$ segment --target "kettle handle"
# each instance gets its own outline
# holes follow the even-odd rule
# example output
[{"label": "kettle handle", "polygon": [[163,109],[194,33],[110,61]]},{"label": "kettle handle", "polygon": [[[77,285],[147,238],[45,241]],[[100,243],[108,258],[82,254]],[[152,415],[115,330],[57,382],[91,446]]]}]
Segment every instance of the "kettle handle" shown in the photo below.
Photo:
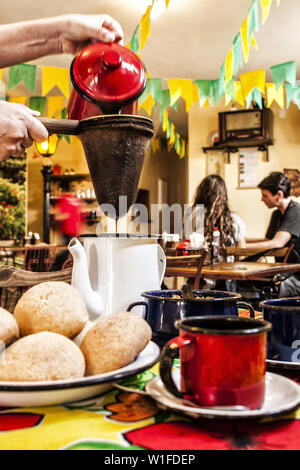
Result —
[{"label": "kettle handle", "polygon": [[80,120],[59,119],[40,117],[36,118],[45,126],[49,133],[72,135],[78,135],[80,131]]}]

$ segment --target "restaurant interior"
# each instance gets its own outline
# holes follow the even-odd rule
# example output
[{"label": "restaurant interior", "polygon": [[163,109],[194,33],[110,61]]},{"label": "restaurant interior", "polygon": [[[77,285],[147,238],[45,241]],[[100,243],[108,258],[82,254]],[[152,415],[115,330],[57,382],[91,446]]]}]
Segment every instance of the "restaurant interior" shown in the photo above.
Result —
[{"label": "restaurant interior", "polygon": [[[133,203],[146,207],[148,216],[137,224],[130,210],[124,212],[118,222],[107,216],[89,160],[91,152],[81,135],[50,133],[48,141],[28,147],[24,155],[0,162],[0,305],[17,318],[20,338],[13,345],[32,335],[53,331],[48,325],[39,329],[36,308],[48,312],[48,306],[38,307],[52,296],[52,310],[70,305],[69,320],[74,326],[72,333],[63,333],[83,352],[87,369],[81,378],[59,378],[57,388],[49,378],[7,378],[0,369],[0,449],[93,449],[117,451],[185,451],[225,449],[300,449],[299,419],[300,395],[300,360],[297,355],[300,342],[299,297],[282,298],[279,287],[284,277],[300,271],[299,259],[288,260],[294,246],[289,250],[238,250],[221,247],[218,261],[203,237],[196,247],[182,229],[182,213],[192,204],[198,184],[209,175],[219,175],[225,182],[230,210],[242,218],[247,242],[264,239],[272,212],[263,202],[258,184],[272,172],[283,172],[291,181],[291,200],[300,203],[300,172],[298,161],[300,142],[300,43],[298,23],[300,5],[298,0],[118,0],[84,0],[40,2],[36,0],[1,0],[1,25],[65,14],[108,14],[121,23],[124,33],[124,44],[144,66],[148,81],[138,98],[136,114],[146,126],[153,125],[140,170],[126,186],[135,193]],[[74,88],[70,73],[74,56],[62,53],[0,69],[0,99],[39,111],[43,119],[68,120]],[[58,202],[66,192],[76,197],[83,217],[79,232],[67,240],[60,228]],[[227,392],[203,387],[191,371],[201,374],[233,377]],[[92,325],[117,331],[108,344],[94,345],[91,350],[87,340]],[[156,219],[156,207],[181,207],[180,234],[174,217]],[[201,337],[211,335],[224,343],[213,343],[207,361],[200,361]],[[118,356],[134,349],[125,364],[115,362],[107,371],[97,366],[106,357]],[[194,359],[184,357],[182,336],[193,349]],[[27,293],[45,283],[47,290],[31,300]],[[243,341],[242,345],[226,323],[230,318]],[[64,282],[77,291],[71,294],[53,282]],[[81,302],[78,291],[84,302],[85,321],[79,322]],[[247,390],[233,380],[240,380],[246,369]],[[179,377],[183,390],[189,384],[192,393],[178,392]],[[138,235],[132,238],[124,236],[138,227]],[[107,323],[118,311],[117,324]],[[236,286],[240,281],[246,287],[239,291]],[[257,340],[246,345],[249,335]],[[117,196],[127,195],[123,188]]]}]

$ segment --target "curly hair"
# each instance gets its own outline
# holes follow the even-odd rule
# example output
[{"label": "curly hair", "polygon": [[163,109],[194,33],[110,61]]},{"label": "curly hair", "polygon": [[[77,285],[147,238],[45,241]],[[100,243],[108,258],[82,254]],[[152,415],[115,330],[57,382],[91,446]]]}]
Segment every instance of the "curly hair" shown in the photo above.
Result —
[{"label": "curly hair", "polygon": [[194,196],[193,209],[199,204],[204,204],[204,235],[208,243],[212,241],[214,229],[217,227],[220,233],[221,246],[230,246],[236,243],[232,216],[229,208],[226,185],[223,179],[219,175],[211,174],[204,178],[197,188]]}]

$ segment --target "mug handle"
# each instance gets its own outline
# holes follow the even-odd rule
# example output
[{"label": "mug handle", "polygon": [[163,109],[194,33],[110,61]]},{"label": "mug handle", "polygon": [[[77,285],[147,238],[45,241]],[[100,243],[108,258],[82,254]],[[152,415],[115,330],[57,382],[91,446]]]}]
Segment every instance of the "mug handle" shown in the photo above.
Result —
[{"label": "mug handle", "polygon": [[247,308],[245,309],[249,310],[250,314],[250,318],[254,318],[255,320],[255,311],[253,307],[251,307],[253,306],[247,303],[242,301],[238,301],[237,304],[237,308],[240,307]]},{"label": "mug handle", "polygon": [[177,397],[184,398],[184,396],[178,389],[174,382],[172,375],[172,371],[173,363],[174,359],[179,357],[179,350],[183,347],[191,344],[192,342],[191,338],[190,338],[180,336],[175,338],[170,341],[163,347],[162,352],[160,359],[159,365],[160,375],[162,381],[168,391]]},{"label": "mug handle", "polygon": [[127,309],[127,310],[129,313],[132,309],[133,308],[137,306],[141,306],[141,305],[145,307],[145,310],[143,314],[143,320],[144,318],[147,322],[148,312],[148,305],[147,303],[143,301],[138,301],[140,302],[135,302],[130,304]]}]

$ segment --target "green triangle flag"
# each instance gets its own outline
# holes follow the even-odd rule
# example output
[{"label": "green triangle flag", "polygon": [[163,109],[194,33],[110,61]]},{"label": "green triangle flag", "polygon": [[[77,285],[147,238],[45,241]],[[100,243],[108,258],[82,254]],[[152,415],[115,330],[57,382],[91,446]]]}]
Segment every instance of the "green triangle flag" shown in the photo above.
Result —
[{"label": "green triangle flag", "polygon": [[137,37],[137,33],[140,26],[140,24],[138,24],[138,26],[136,28],[130,41],[130,49],[135,53],[137,53],[139,49],[139,42]]},{"label": "green triangle flag", "polygon": [[29,64],[20,64],[15,66],[9,67],[8,78],[8,90],[13,89],[22,80],[29,90],[33,93],[35,89],[36,79],[36,74],[37,66]]},{"label": "green triangle flag", "polygon": [[163,118],[163,113],[166,108],[170,105],[170,93],[169,89],[165,89],[167,90],[162,90],[160,97],[159,106],[160,119],[162,120]]},{"label": "green triangle flag", "polygon": [[217,79],[212,81],[212,90],[213,102],[215,106],[220,100],[224,94],[224,83],[221,79]]},{"label": "green triangle flag", "polygon": [[291,61],[281,64],[280,64],[270,67],[272,76],[276,89],[278,89],[283,82],[286,81],[292,85],[295,85],[296,79],[296,66],[295,61]]},{"label": "green triangle flag", "polygon": [[225,88],[226,94],[230,96],[233,99],[231,100],[235,100],[236,96],[235,89],[235,79],[233,78],[226,84]]},{"label": "green triangle flag", "polygon": [[46,103],[46,97],[42,97],[36,96],[38,97],[30,97],[29,100],[29,108],[34,110],[40,112],[41,116],[44,114],[45,107]]},{"label": "green triangle flag", "polygon": [[195,80],[195,82],[197,86],[199,95],[199,99],[200,107],[202,107],[205,102],[210,95],[211,95],[212,84],[212,80]]},{"label": "green triangle flag", "polygon": [[260,91],[258,88],[254,87],[247,97],[246,100],[246,106],[248,109],[250,105],[252,100],[253,100],[256,102],[260,109],[262,109],[262,96]]},{"label": "green triangle flag", "polygon": [[152,79],[148,79],[149,83],[149,91],[154,99],[156,101],[160,102],[161,98],[162,90],[162,79],[158,78]]},{"label": "green triangle flag", "polygon": [[253,0],[253,1],[248,11],[248,19],[247,23],[248,29],[248,42],[250,42],[252,35],[254,30],[258,31],[259,22],[258,21],[258,0]]},{"label": "green triangle flag", "polygon": [[[64,137],[66,141],[70,144],[71,144],[71,140],[69,135],[63,134],[59,134],[58,136],[61,141]],[[62,119],[66,119],[67,117],[67,111],[66,107],[62,109],[61,113],[61,117]]]},{"label": "green triangle flag", "polygon": [[233,43],[233,47],[234,67],[234,73],[233,71],[234,76],[236,75],[239,69],[239,68],[243,66],[243,59],[241,41],[241,37],[240,33],[238,33],[235,38]]},{"label": "green triangle flag", "polygon": [[296,84],[294,86],[288,83],[284,85],[286,90],[286,108],[288,108],[290,104],[291,100],[292,101],[300,108],[300,86]]},{"label": "green triangle flag", "polygon": [[220,69],[220,74],[219,81],[220,79],[220,84],[224,86],[225,80],[225,63],[224,61]]}]

